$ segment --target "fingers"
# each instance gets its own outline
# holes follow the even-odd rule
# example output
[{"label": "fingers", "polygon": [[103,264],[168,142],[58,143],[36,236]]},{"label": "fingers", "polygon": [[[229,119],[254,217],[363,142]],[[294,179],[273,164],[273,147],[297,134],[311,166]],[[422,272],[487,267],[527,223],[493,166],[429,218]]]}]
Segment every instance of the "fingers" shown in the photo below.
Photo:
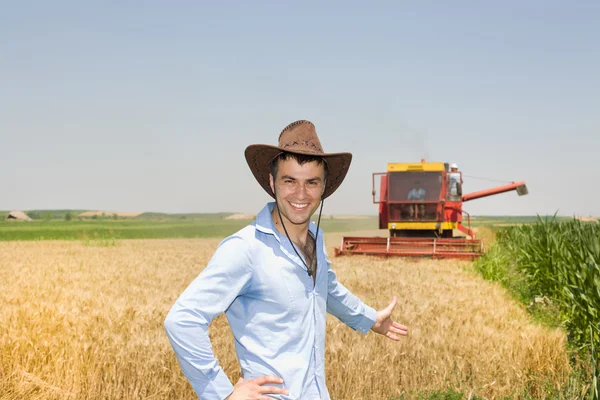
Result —
[{"label": "fingers", "polygon": [[395,322],[393,322],[392,326],[395,328],[406,331],[408,331],[408,327],[399,323]]},{"label": "fingers", "polygon": [[391,326],[388,331],[390,333],[399,335],[406,336],[408,333],[406,329],[399,329],[393,326]]},{"label": "fingers", "polygon": [[397,341],[401,340],[402,335],[403,336],[407,336],[408,334],[408,327],[405,326],[396,322],[392,322],[388,327],[386,333],[385,331],[385,336],[392,340]]},{"label": "fingers", "polygon": [[404,325],[400,324],[396,322],[393,322],[389,330],[394,331],[392,332],[397,333],[402,335],[406,335],[408,332],[408,327]]},{"label": "fingers", "polygon": [[251,380],[255,383],[260,386],[261,386],[268,383],[282,384],[284,382],[281,378],[273,376],[262,376]]},{"label": "fingers", "polygon": [[[283,384],[283,380],[281,378],[273,376],[262,376],[248,381],[259,386],[258,389],[258,394],[262,395],[263,394],[280,394],[289,395],[289,392],[285,388],[270,386],[262,386],[269,383],[274,384]],[[266,398],[267,399],[271,399],[268,397],[261,396],[260,399]]]},{"label": "fingers", "polygon": [[289,394],[287,390],[283,388],[276,387],[270,386],[261,386],[258,392],[258,393],[263,394],[282,394],[287,395]]}]

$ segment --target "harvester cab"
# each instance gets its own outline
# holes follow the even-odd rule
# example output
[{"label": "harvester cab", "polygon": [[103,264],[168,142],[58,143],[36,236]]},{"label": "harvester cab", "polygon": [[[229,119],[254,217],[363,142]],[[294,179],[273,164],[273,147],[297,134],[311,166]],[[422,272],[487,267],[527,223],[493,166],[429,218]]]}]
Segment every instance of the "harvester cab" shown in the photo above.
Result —
[{"label": "harvester cab", "polygon": [[475,259],[483,253],[483,245],[480,239],[475,238],[475,234],[471,227],[469,214],[463,210],[463,202],[509,191],[514,190],[520,195],[528,194],[527,188],[524,182],[514,182],[510,184],[465,195],[462,192],[462,173],[455,164],[422,161],[418,163],[389,163],[386,172],[373,174],[373,202],[379,205],[379,228],[389,230],[389,237],[376,237],[370,238],[344,237],[340,248],[335,250],[336,255],[347,254],[362,254],[406,256],[424,256],[438,258],[458,258]]}]

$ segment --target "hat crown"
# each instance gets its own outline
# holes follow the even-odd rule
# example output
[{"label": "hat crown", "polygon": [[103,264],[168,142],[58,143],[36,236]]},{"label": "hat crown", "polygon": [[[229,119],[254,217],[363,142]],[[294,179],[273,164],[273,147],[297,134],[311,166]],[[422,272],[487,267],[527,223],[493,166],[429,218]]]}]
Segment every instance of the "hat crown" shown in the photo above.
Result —
[{"label": "hat crown", "polygon": [[308,153],[312,153],[316,155],[324,153],[315,128],[314,124],[309,121],[304,120],[300,120],[292,123],[285,127],[280,134],[279,139],[279,147],[285,151],[292,151],[290,152],[300,151]]}]

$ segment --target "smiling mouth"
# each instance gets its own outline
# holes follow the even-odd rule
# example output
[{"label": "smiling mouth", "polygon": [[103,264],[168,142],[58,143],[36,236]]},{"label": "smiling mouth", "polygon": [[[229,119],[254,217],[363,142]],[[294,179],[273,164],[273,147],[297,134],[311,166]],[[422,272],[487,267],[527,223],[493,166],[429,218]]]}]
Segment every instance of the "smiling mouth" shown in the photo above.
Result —
[{"label": "smiling mouth", "polygon": [[290,205],[294,208],[298,210],[302,210],[308,207],[308,203],[297,203],[289,202]]}]

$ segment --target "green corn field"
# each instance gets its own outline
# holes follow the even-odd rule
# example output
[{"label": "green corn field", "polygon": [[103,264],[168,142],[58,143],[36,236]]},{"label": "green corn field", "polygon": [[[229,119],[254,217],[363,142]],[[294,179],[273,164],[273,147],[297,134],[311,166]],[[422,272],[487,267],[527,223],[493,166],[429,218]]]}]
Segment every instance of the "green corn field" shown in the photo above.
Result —
[{"label": "green corn field", "polygon": [[574,348],[589,355],[592,382],[590,386],[590,398],[598,399],[598,377],[597,352],[600,345],[600,222],[583,222],[577,219],[566,221],[539,217],[536,223],[502,228],[496,234],[496,243],[488,253],[477,262],[476,266],[487,279],[498,281],[511,290],[523,302],[535,305],[537,300],[550,304],[558,324],[562,325],[568,332],[569,339]]},{"label": "green corn field", "polygon": [[520,272],[524,274],[528,281],[532,292],[540,296],[546,296],[559,304],[564,323],[574,344],[585,345],[593,341],[598,344],[600,332],[600,223],[587,223],[574,219],[568,222],[556,222],[551,219],[540,218],[536,224],[513,227],[500,231],[497,237],[499,244],[509,249]]}]

